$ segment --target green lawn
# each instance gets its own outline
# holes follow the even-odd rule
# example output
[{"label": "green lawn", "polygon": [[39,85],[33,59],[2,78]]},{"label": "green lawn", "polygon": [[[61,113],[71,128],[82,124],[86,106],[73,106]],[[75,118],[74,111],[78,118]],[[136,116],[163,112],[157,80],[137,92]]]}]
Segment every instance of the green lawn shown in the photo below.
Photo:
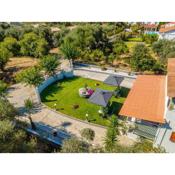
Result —
[{"label": "green lawn", "polygon": [[[71,116],[77,118],[84,120],[86,119],[85,114],[88,113],[90,122],[91,122],[106,126],[109,124],[109,118],[105,119],[99,116],[98,111],[100,108],[100,106],[91,103],[85,98],[80,97],[78,93],[79,88],[84,87],[85,83],[90,87],[94,89],[95,90],[98,87],[94,84],[98,83],[99,84],[98,88],[104,89],[107,90],[113,90],[116,88],[111,86],[107,85],[102,82],[89,79],[87,79],[79,77],[74,77],[74,78],[62,80],[51,85],[47,88],[41,93],[41,100],[47,105],[52,108],[56,108],[56,110],[60,111],[60,112]],[[114,112],[116,115],[119,111],[127,95],[129,90],[125,88],[122,88],[122,97],[117,98],[113,97],[112,97],[110,101],[111,105],[110,110],[111,116]],[[74,110],[73,105],[79,105],[79,108],[75,109]],[[56,107],[54,107],[54,104],[56,104]]]},{"label": "green lawn", "polygon": [[134,37],[136,38],[129,38],[128,41],[135,42],[142,42],[142,38],[138,37]]}]

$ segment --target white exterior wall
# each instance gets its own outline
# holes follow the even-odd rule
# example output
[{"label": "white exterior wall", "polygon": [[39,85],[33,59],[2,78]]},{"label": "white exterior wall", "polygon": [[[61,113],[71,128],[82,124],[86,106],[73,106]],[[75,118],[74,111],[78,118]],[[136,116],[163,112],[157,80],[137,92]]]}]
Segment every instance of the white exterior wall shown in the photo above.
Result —
[{"label": "white exterior wall", "polygon": [[174,130],[175,132],[175,110],[173,111],[167,111],[166,117],[167,121],[167,123],[161,126],[159,126],[159,128],[157,132],[156,137],[154,141],[154,146],[159,146],[165,148],[166,152],[175,153],[175,143],[171,141],[170,140],[171,135]]},{"label": "white exterior wall", "polygon": [[64,78],[64,77],[69,78],[74,76],[73,71],[70,71],[68,72],[63,71],[56,74],[57,75],[48,78],[43,82],[42,83],[40,86],[36,87],[36,91],[39,103],[40,101],[41,103],[40,97],[40,93],[46,88],[53,83]]},{"label": "white exterior wall", "polygon": [[162,39],[166,39],[171,40],[175,39],[175,30],[173,31],[172,31],[164,33],[160,33],[159,35],[160,37],[158,38]]}]

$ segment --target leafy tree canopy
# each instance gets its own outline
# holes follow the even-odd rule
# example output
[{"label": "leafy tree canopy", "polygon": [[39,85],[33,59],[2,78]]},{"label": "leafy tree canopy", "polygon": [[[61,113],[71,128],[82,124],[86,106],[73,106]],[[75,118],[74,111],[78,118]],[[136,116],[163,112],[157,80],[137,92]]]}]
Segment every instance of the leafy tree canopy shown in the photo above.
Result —
[{"label": "leafy tree canopy", "polygon": [[158,39],[158,35],[156,34],[143,34],[142,36],[142,40],[146,42],[147,44],[151,44],[157,41]]},{"label": "leafy tree canopy", "polygon": [[163,40],[158,40],[157,42],[153,43],[152,47],[154,52],[161,58],[160,60],[162,63],[166,63],[167,62],[167,58],[169,58],[175,54],[171,54],[175,52],[175,41],[162,39]]},{"label": "leafy tree canopy", "polygon": [[112,116],[110,125],[107,130],[105,138],[105,150],[109,152],[112,152],[116,145],[118,132],[118,123],[117,118],[116,116]]},{"label": "leafy tree canopy", "polygon": [[35,67],[33,67],[22,71],[16,75],[16,80],[20,82],[22,82],[28,85],[30,85],[37,86],[41,84],[44,79],[43,78],[42,74],[41,74],[39,69]]},{"label": "leafy tree canopy", "polygon": [[1,44],[0,45],[0,70],[3,71],[4,71],[5,66],[7,63],[9,59],[12,55],[11,55],[10,51]]},{"label": "leafy tree canopy", "polygon": [[82,153],[89,152],[89,145],[85,142],[74,137],[71,138],[66,140],[63,142],[63,143],[61,152],[66,153]]},{"label": "leafy tree canopy", "polygon": [[32,153],[30,152],[35,152],[37,144],[36,140],[31,138],[27,138],[27,136],[24,131],[20,130],[21,129],[16,129],[13,124],[13,123],[8,120],[2,120],[4,121],[0,121],[0,152],[3,153],[9,153],[7,152],[14,153],[23,153],[27,152]]},{"label": "leafy tree canopy", "polygon": [[120,55],[128,52],[129,51],[127,46],[124,41],[120,40],[116,40],[114,44],[113,45],[113,51],[116,55]]},{"label": "leafy tree canopy", "polygon": [[11,120],[15,118],[14,117],[16,116],[16,111],[12,104],[4,97],[0,97],[0,120],[9,119]]},{"label": "leafy tree canopy", "polygon": [[2,95],[5,91],[7,89],[7,85],[4,81],[0,80],[0,95]]},{"label": "leafy tree canopy", "polygon": [[6,48],[8,49],[12,56],[18,56],[19,55],[20,47],[18,41],[17,42],[16,38],[10,37],[6,37],[3,42],[2,45]]},{"label": "leafy tree canopy", "polygon": [[89,141],[93,141],[95,136],[95,134],[94,130],[93,130],[89,128],[84,128],[86,129],[81,130],[81,136],[87,140]]},{"label": "leafy tree canopy", "polygon": [[149,50],[148,49],[144,44],[138,44],[134,47],[131,59],[131,67],[136,71],[144,71],[148,70],[148,71],[153,69],[154,63],[155,65],[156,60],[153,58],[152,57]]},{"label": "leafy tree canopy", "polygon": [[54,74],[59,64],[58,57],[50,55],[46,56],[44,56],[44,57],[40,59],[40,64],[43,69],[44,69],[47,74],[52,75]]},{"label": "leafy tree canopy", "polygon": [[61,48],[60,49],[66,59],[71,60],[77,58],[79,55],[79,51],[75,48],[77,47],[75,47],[69,42],[64,42],[61,46]]},{"label": "leafy tree canopy", "polygon": [[21,54],[26,56],[41,57],[44,55],[46,55],[48,52],[48,45],[47,41],[43,38],[39,38],[41,37],[35,34],[36,33],[30,32],[32,33],[28,33],[24,34],[23,38],[21,39],[19,43],[20,43],[21,51],[20,49]]}]

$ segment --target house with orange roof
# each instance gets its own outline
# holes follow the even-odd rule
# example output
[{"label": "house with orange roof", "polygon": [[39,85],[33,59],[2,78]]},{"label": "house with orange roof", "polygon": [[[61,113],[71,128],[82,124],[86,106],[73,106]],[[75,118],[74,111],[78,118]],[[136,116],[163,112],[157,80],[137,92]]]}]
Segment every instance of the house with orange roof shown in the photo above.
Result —
[{"label": "house with orange roof", "polygon": [[149,22],[150,23],[146,23],[143,25],[144,29],[144,33],[147,34],[158,34],[158,24],[157,23],[153,23]]},{"label": "house with orange roof", "polygon": [[134,126],[132,133],[136,135],[141,136],[153,140],[155,146],[159,147],[163,147],[168,152],[175,152],[175,58],[171,58],[168,62],[168,71],[167,75],[139,75],[135,81],[133,86],[128,95],[119,113],[120,117],[126,117],[129,124]]},{"label": "house with orange roof", "polygon": [[167,23],[163,25],[162,24],[159,30],[159,33],[160,39],[166,39],[170,40],[175,39],[175,22],[171,22]]}]

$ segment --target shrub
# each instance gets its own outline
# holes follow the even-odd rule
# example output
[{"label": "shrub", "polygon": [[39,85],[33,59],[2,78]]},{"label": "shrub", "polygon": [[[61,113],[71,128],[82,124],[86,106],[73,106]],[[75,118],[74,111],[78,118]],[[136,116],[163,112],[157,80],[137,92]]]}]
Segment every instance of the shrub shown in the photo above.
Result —
[{"label": "shrub", "polygon": [[1,80],[0,81],[0,95],[5,92],[5,91],[7,88],[7,84]]},{"label": "shrub", "polygon": [[79,138],[73,137],[69,138],[71,139],[67,139],[63,141],[61,152],[66,153],[85,153],[89,152],[89,144],[83,141],[78,139]]},{"label": "shrub", "polygon": [[45,71],[46,73],[50,75],[54,75],[57,68],[59,64],[58,59],[58,58],[54,56],[49,55],[44,57],[40,60],[40,64],[41,66]]},{"label": "shrub", "polygon": [[73,109],[78,109],[79,107],[79,105],[75,104],[73,105]]},{"label": "shrub", "polygon": [[102,66],[101,69],[102,71],[106,71],[108,69],[104,66]]},{"label": "shrub", "polygon": [[17,38],[10,37],[6,37],[3,42],[4,43],[2,43],[4,47],[8,49],[12,56],[18,56],[19,55],[20,47],[20,46],[17,40],[15,39]]},{"label": "shrub", "polygon": [[22,82],[28,85],[32,85],[36,87],[37,86],[41,84],[44,79],[43,78],[42,74],[41,74],[39,69],[35,67],[30,67],[32,68],[29,68],[20,72],[16,75],[16,79],[18,82]]},{"label": "shrub", "polygon": [[16,116],[16,111],[14,107],[6,98],[2,97],[0,97],[0,120],[9,119],[11,120],[15,118],[14,117]]},{"label": "shrub", "polygon": [[93,130],[89,128],[84,128],[86,129],[81,130],[81,136],[87,140],[89,141],[93,141],[95,136],[95,134],[94,130]]},{"label": "shrub", "polygon": [[142,40],[146,42],[147,44],[151,44],[157,41],[158,39],[158,35],[156,34],[145,34],[142,36]]}]

